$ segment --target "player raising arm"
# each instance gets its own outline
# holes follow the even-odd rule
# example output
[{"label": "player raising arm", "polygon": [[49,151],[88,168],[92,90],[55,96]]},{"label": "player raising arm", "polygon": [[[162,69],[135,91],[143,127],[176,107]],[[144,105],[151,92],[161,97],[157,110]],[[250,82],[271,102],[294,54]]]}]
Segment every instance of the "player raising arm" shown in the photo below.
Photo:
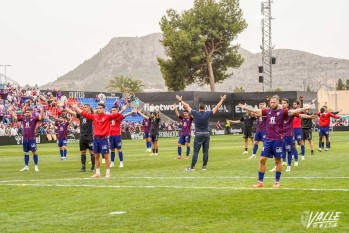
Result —
[{"label": "player raising arm", "polygon": [[[96,173],[91,177],[96,178],[100,177],[100,153],[104,156],[106,163],[106,177],[110,177],[110,167],[109,148],[108,137],[110,128],[110,124],[111,120],[116,119],[121,115],[118,112],[114,114],[105,114],[105,105],[100,103],[99,103],[97,107],[97,112],[94,114],[85,112],[78,108],[76,104],[72,106],[76,111],[76,112],[80,114],[86,118],[93,121],[94,131],[94,143],[93,148],[95,156],[96,162],[95,160],[96,166]],[[127,107],[127,105],[124,105],[125,110]]]},{"label": "player raising arm", "polygon": [[14,106],[10,105],[9,104],[8,109],[12,117],[12,119],[17,120],[22,122],[23,144],[24,159],[25,167],[19,171],[29,171],[29,151],[32,151],[33,158],[35,166],[34,167],[35,171],[39,171],[38,164],[38,157],[36,143],[36,126],[38,122],[44,118],[44,112],[42,106],[40,108],[40,115],[35,117],[33,115],[33,109],[29,107],[25,109],[24,116],[16,115],[14,111]]},{"label": "player raising arm", "polygon": [[279,109],[280,97],[276,95],[270,98],[270,109],[255,109],[251,106],[244,105],[240,104],[239,106],[243,109],[260,114],[267,117],[266,124],[266,136],[263,149],[261,153],[259,170],[258,177],[258,184],[253,187],[260,188],[264,186],[263,181],[266,167],[265,166],[267,158],[275,158],[276,168],[275,181],[273,187],[276,188],[280,186],[280,180],[282,169],[282,163],[281,161],[283,149],[284,123],[287,116],[291,116],[296,113],[302,112],[306,109],[310,108],[310,106],[293,110],[283,109]]}]

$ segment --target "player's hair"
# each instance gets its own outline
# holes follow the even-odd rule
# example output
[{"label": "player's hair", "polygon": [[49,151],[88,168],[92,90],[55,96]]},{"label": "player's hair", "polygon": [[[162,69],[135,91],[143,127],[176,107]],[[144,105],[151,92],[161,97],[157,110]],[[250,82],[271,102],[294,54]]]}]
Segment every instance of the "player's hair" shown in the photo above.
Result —
[{"label": "player's hair", "polygon": [[200,103],[199,106],[199,110],[205,110],[206,105],[204,103]]},{"label": "player's hair", "polygon": [[285,102],[289,103],[289,100],[286,98],[282,98],[281,102],[282,101],[286,101]]},{"label": "player's hair", "polygon": [[321,113],[324,113],[325,112],[325,108],[323,106],[320,110]]},{"label": "player's hair", "polygon": [[189,113],[189,111],[187,110],[182,111],[185,113]]},{"label": "player's hair", "polygon": [[84,104],[84,106],[87,106],[92,113],[92,109],[90,105],[88,104]]},{"label": "player's hair", "polygon": [[280,97],[278,95],[274,95],[269,99],[278,99],[276,100],[280,101]]},{"label": "player's hair", "polygon": [[100,106],[104,109],[105,109],[105,105],[102,103],[98,103],[98,106]]},{"label": "player's hair", "polygon": [[295,103],[298,105],[300,104],[299,101],[295,100],[295,101],[292,102]]},{"label": "player's hair", "polygon": [[33,110],[34,109],[30,107],[25,109],[27,110],[25,111],[29,111],[32,112]]}]

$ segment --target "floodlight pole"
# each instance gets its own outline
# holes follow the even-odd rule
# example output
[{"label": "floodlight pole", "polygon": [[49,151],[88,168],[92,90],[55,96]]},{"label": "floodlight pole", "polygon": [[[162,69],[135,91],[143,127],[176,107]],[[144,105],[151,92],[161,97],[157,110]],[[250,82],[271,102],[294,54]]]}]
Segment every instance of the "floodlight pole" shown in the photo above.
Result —
[{"label": "floodlight pole", "polygon": [[273,19],[271,15],[271,6],[272,0],[266,0],[261,2],[261,14],[262,18],[261,22],[262,28],[262,47],[261,45],[262,53],[263,77],[264,77],[263,84],[263,91],[272,91],[272,52],[273,46],[272,48],[271,27],[271,20]]}]

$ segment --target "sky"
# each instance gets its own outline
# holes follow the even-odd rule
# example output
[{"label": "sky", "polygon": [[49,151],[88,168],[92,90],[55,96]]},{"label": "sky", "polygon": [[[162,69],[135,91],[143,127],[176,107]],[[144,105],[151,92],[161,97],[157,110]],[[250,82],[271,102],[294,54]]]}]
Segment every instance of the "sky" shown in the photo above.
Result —
[{"label": "sky", "polygon": [[[193,0],[32,0],[0,0],[0,73],[5,73],[5,66],[7,76],[21,84],[42,85],[53,81],[72,70],[94,55],[114,37],[138,37],[161,31],[159,25],[160,18],[166,14],[166,10],[171,8],[179,12],[189,9],[193,6]],[[276,49],[296,49],[327,57],[334,57],[344,59],[349,59],[349,15],[347,11],[349,7],[349,0],[274,0],[272,7],[272,15],[274,19],[272,23],[272,42]],[[236,42],[243,48],[255,53],[260,52],[261,38],[261,0],[240,0],[240,6],[249,27],[240,34]]]}]

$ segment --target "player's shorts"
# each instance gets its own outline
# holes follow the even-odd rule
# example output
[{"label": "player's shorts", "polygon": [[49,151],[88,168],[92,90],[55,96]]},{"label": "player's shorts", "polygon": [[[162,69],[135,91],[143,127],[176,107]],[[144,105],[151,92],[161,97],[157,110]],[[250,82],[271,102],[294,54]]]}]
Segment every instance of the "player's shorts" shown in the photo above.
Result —
[{"label": "player's shorts", "polygon": [[178,144],[184,145],[186,143],[190,143],[191,137],[190,135],[185,135],[187,136],[183,135],[180,135],[178,142]]},{"label": "player's shorts", "polygon": [[122,137],[120,136],[109,136],[110,149],[121,149],[122,147]]},{"label": "player's shorts", "polygon": [[244,139],[249,138],[253,138],[253,134],[252,130],[253,132],[252,128],[245,128],[243,131],[243,138],[246,138]]},{"label": "player's shorts", "polygon": [[84,151],[88,149],[91,151],[93,151],[93,138],[91,137],[81,137],[79,142],[80,150],[80,151]]},{"label": "player's shorts", "polygon": [[294,128],[294,135],[295,141],[299,141],[298,142],[303,140],[303,133],[301,128]]},{"label": "player's shorts", "polygon": [[159,135],[157,134],[152,134],[151,137],[151,142],[157,142],[158,140]]},{"label": "player's shorts", "polygon": [[144,132],[144,138],[143,136],[144,140],[146,138],[150,138],[150,133],[148,132],[149,133]]},{"label": "player's shorts", "polygon": [[36,139],[32,139],[34,140],[23,140],[23,151],[26,152],[32,151],[33,152],[37,150],[36,145]]},{"label": "player's shorts", "polygon": [[109,145],[107,137],[103,138],[94,138],[93,150],[95,154],[100,154],[104,155],[105,154],[109,154]]},{"label": "player's shorts", "polygon": [[262,131],[257,131],[254,136],[254,141],[264,141],[265,139],[266,133]]},{"label": "player's shorts", "polygon": [[58,139],[57,141],[58,147],[68,146],[67,145],[67,139],[61,139],[63,140]]},{"label": "player's shorts", "polygon": [[322,137],[323,136],[328,137],[329,135],[329,126],[325,126],[327,127],[319,127],[319,136]]},{"label": "player's shorts", "polygon": [[271,158],[275,157],[276,158],[282,158],[283,146],[283,141],[281,140],[275,140],[265,139],[263,148],[261,154],[261,156]]},{"label": "player's shorts", "polygon": [[292,150],[292,146],[294,141],[294,137],[292,136],[284,136],[283,143],[283,149],[287,152],[291,152]]},{"label": "player's shorts", "polygon": [[304,128],[303,130],[302,128],[303,135],[303,139],[306,140],[312,140],[312,129],[310,128]]}]

